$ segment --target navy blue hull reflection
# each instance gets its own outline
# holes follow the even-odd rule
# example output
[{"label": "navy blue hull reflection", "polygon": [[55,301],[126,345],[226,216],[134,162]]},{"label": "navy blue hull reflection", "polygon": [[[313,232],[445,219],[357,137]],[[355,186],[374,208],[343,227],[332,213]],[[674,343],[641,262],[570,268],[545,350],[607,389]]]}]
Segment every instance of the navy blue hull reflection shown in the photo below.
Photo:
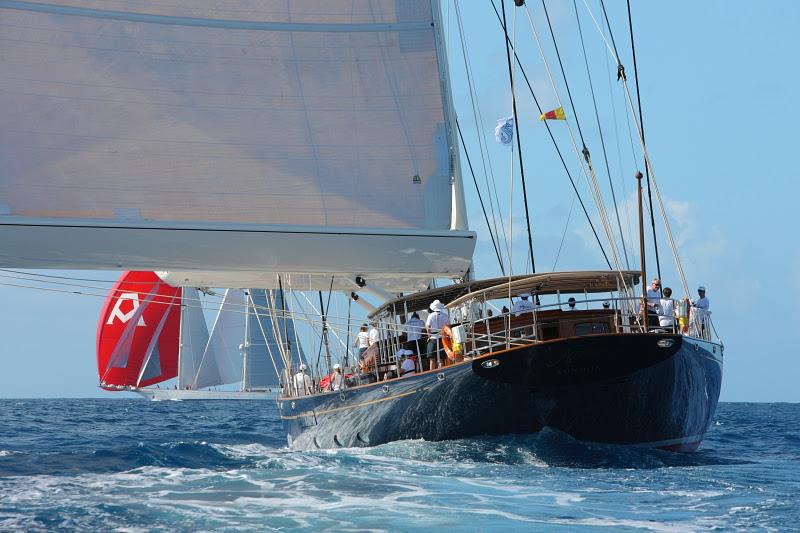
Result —
[{"label": "navy blue hull reflection", "polygon": [[665,334],[618,335],[611,334],[566,339],[506,350],[434,372],[308,397],[280,399],[277,403],[292,447],[303,449],[366,446],[404,439],[446,440],[476,436],[537,432],[545,426],[562,431],[582,441],[649,446],[688,451],[698,447],[714,415],[720,391],[722,372],[722,347],[711,342]]}]

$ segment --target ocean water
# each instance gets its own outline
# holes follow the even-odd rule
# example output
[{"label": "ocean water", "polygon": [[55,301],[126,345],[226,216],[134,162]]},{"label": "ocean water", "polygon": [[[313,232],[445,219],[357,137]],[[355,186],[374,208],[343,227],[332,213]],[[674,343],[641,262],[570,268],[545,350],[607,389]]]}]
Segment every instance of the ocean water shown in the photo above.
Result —
[{"label": "ocean water", "polygon": [[446,442],[402,441],[372,448],[302,452],[288,451],[274,402],[149,402],[141,400],[0,400],[0,530],[194,531],[199,530],[429,531],[443,529],[463,531],[787,531],[800,529],[800,404],[719,404],[716,420],[699,452],[688,454],[579,443],[558,432],[545,430],[535,435],[478,438]]}]

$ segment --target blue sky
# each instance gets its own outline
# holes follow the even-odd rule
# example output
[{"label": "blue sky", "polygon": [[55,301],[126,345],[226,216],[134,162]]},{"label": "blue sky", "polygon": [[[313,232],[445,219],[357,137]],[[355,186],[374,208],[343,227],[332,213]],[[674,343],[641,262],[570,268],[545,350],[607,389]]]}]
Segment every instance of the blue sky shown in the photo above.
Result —
[{"label": "blue sky", "polygon": [[[726,347],[722,401],[800,401],[800,389],[794,384],[799,368],[794,303],[800,299],[800,243],[793,214],[800,188],[794,160],[800,111],[797,104],[800,4],[790,1],[762,3],[728,2],[634,2],[633,14],[646,134],[654,169],[669,212],[690,287],[706,284],[715,322]],[[107,395],[97,390],[94,349],[96,323],[102,299],[0,286],[1,397]],[[569,218],[557,269],[601,268],[603,260],[578,207],[568,217],[574,196],[527,91],[518,86],[518,106],[538,270],[552,269]],[[478,162],[477,134],[486,135],[503,212],[507,217],[509,150],[494,143],[492,132],[496,119],[510,115],[510,97],[503,42],[489,2],[460,2],[484,123],[478,125],[472,116],[451,2],[449,38],[454,100],[474,164]],[[613,60],[606,66],[606,51],[581,0],[578,7],[618,200],[632,202],[635,170]],[[571,1],[547,3],[582,127],[606,193],[607,181]],[[528,23],[518,10],[516,39],[519,53],[544,108],[557,105]],[[463,162],[471,225],[482,237],[475,256],[477,275],[484,277],[499,273],[473,187]],[[624,1],[606,2],[616,39],[632,85],[633,77]],[[563,123],[552,124],[590,213],[595,213],[587,185],[580,176]],[[514,242],[515,271],[523,271],[526,252],[521,204],[515,199]],[[560,76],[539,3],[531,0],[529,8],[556,75]],[[662,231],[659,244],[665,286],[680,287]],[[114,280],[118,272],[47,272],[51,274]],[[566,102],[563,82],[558,81],[561,98]],[[597,17],[597,2],[588,2]],[[513,2],[506,6],[511,18]],[[481,167],[479,181],[485,183]]]}]

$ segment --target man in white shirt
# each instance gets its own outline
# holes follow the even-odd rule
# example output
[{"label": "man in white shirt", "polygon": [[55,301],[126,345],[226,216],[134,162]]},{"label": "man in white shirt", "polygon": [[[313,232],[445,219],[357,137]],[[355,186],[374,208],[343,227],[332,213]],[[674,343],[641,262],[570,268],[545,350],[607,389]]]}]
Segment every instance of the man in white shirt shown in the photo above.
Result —
[{"label": "man in white shirt", "polygon": [[425,328],[425,324],[419,317],[418,313],[414,312],[406,323],[405,328],[407,340],[406,345],[406,349],[411,351],[414,354],[419,355],[421,351],[420,348],[420,341]]},{"label": "man in white shirt", "polygon": [[706,327],[707,317],[710,313],[709,309],[710,305],[709,299],[704,295],[706,294],[705,287],[701,285],[698,288],[698,299],[692,302],[693,307],[697,313],[697,319],[702,332],[705,332]]},{"label": "man in white shirt", "polygon": [[663,290],[664,297],[660,299],[658,311],[659,323],[659,327],[666,327],[671,329],[675,326],[674,305],[675,301],[671,299],[672,292],[670,287],[665,287]]},{"label": "man in white shirt", "polygon": [[367,331],[367,325],[363,324],[360,328],[360,330],[355,339],[353,346],[358,349],[358,359],[361,360],[364,353],[370,345],[369,340],[369,334]]},{"label": "man in white shirt", "polygon": [[379,332],[377,326],[377,322],[372,321],[371,326],[368,335],[368,343],[369,347],[373,346],[374,344],[378,343],[379,339]]},{"label": "man in white shirt", "polygon": [[[439,367],[441,362],[440,349],[440,332],[443,327],[450,324],[449,316],[443,304],[438,299],[430,304],[430,312],[426,320],[425,327],[428,336],[427,349],[427,357],[431,369]],[[434,365],[433,359],[436,358],[436,367],[432,366]]]},{"label": "man in white shirt", "polygon": [[298,372],[294,375],[295,387],[298,395],[309,395],[313,390],[313,383],[311,377],[306,374],[307,368],[306,364],[301,364]]},{"label": "man in white shirt", "polygon": [[651,282],[650,286],[647,290],[647,307],[648,327],[653,326],[659,326],[659,308],[661,297],[661,283],[659,278],[654,278]]},{"label": "man in white shirt", "polygon": [[515,317],[519,316],[526,313],[530,313],[534,310],[534,306],[530,299],[530,294],[526,293],[518,295],[520,299],[515,302],[513,306],[512,311]]},{"label": "man in white shirt", "polygon": [[341,371],[341,367],[339,363],[335,363],[334,366],[334,371],[331,375],[330,382],[330,387],[332,391],[337,391],[344,388],[344,379]]}]

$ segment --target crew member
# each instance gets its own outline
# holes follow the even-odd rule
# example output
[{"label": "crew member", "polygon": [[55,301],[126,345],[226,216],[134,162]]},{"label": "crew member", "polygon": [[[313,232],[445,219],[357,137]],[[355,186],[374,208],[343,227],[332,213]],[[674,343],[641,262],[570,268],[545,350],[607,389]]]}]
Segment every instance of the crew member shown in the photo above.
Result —
[{"label": "crew member", "polygon": [[671,298],[672,291],[670,287],[665,287],[663,290],[664,297],[660,299],[658,312],[659,322],[659,326],[664,327],[673,328],[675,324],[674,307],[675,302]]},{"label": "crew member", "polygon": [[307,367],[304,363],[300,365],[299,370],[294,377],[295,387],[298,395],[307,395],[312,393],[313,389],[313,383],[311,377],[306,374]]},{"label": "crew member", "polygon": [[519,295],[520,299],[515,302],[513,306],[513,311],[515,318],[523,314],[532,312],[534,308],[533,304],[530,300],[530,294],[524,293]]},{"label": "crew member", "polygon": [[336,391],[341,390],[344,386],[344,379],[341,371],[341,367],[339,363],[334,364],[334,371],[331,375],[330,380],[330,386],[331,390]]},{"label": "crew member", "polygon": [[360,328],[360,330],[355,339],[353,346],[358,349],[358,360],[360,361],[364,353],[370,345],[369,340],[369,334],[367,330],[367,324],[363,324]]},{"label": "crew member", "polygon": [[[441,362],[440,351],[440,332],[443,327],[450,324],[449,316],[443,304],[438,299],[431,303],[429,307],[431,311],[428,316],[425,325],[428,338],[427,347],[427,358],[430,369],[439,367]],[[436,366],[434,367],[434,358],[436,358]]]},{"label": "crew member", "polygon": [[418,356],[421,353],[420,346],[420,341],[425,328],[425,324],[419,317],[418,313],[414,312],[408,320],[405,326],[406,338],[407,338],[406,349],[411,351]]}]

